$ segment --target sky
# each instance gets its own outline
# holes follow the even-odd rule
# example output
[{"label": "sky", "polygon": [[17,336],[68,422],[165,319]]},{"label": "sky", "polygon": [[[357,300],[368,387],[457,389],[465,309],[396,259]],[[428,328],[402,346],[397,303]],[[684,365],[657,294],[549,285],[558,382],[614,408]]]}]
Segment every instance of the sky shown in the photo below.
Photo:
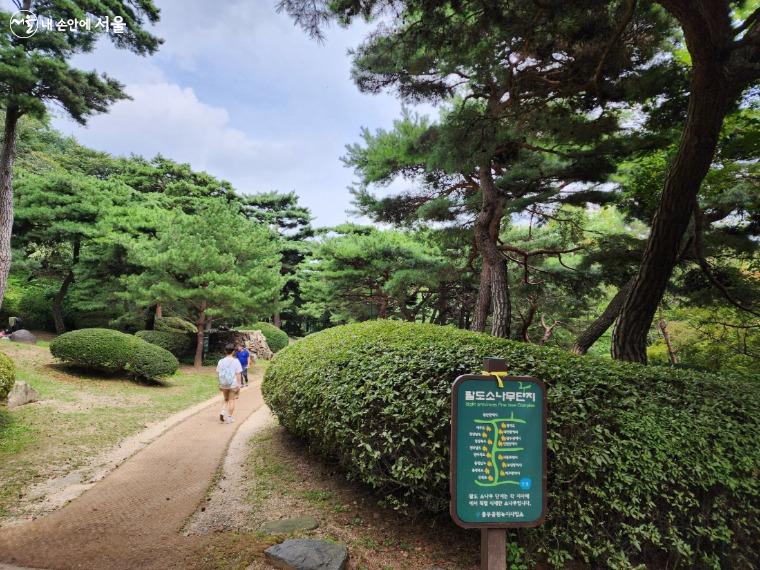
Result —
[{"label": "sky", "polygon": [[119,155],[137,154],[150,157],[160,154],[229,181],[241,193],[294,190],[315,216],[317,226],[333,225],[352,218],[345,212],[351,209],[348,187],[356,178],[340,161],[346,144],[358,141],[361,127],[390,128],[402,109],[400,103],[392,94],[372,95],[361,94],[351,80],[348,49],[358,45],[369,29],[363,23],[347,29],[331,26],[322,45],[309,38],[287,15],[276,13],[274,0],[229,0],[221,3],[204,0],[156,0],[162,18],[152,31],[166,41],[154,56],[144,57],[113,48],[106,40],[91,54],[79,56],[72,62],[79,68],[104,72],[123,83],[132,100],[115,103],[107,114],[93,116],[83,128],[58,112],[54,113],[53,126],[91,148]]}]

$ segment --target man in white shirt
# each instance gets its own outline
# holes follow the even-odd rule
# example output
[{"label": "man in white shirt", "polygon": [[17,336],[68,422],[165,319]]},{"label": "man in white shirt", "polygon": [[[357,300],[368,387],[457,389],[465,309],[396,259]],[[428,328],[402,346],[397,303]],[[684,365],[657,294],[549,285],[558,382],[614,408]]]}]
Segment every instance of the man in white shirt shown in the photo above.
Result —
[{"label": "man in white shirt", "polygon": [[235,346],[232,344],[227,344],[224,349],[226,356],[219,360],[217,367],[219,386],[223,399],[220,414],[220,420],[225,423],[232,423],[235,405],[235,401],[239,395],[241,383],[242,366],[235,354]]}]

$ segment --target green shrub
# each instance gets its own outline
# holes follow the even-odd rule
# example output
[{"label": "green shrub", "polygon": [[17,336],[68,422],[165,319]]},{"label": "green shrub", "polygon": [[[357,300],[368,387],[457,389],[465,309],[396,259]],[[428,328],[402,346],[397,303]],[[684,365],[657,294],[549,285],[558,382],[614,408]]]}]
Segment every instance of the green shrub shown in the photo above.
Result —
[{"label": "green shrub", "polygon": [[178,361],[169,351],[134,336],[110,329],[91,328],[67,332],[55,338],[50,344],[50,350],[53,356],[67,363],[89,369],[110,372],[124,371],[137,377],[148,379],[155,379],[173,374],[178,368]]},{"label": "green shrub", "polygon": [[194,344],[193,345],[194,337],[186,332],[175,332],[151,330],[138,331],[135,335],[145,341],[163,348],[171,353],[178,358],[186,356],[193,350]]},{"label": "green shrub", "polygon": [[13,361],[6,355],[0,352],[0,402],[4,402],[13,386],[15,382],[15,367]]},{"label": "green shrub", "polygon": [[535,375],[548,385],[548,514],[544,526],[519,532],[531,568],[543,560],[560,569],[572,561],[598,568],[631,568],[642,564],[652,568],[757,568],[758,516],[760,512],[760,383],[688,371],[628,364],[577,355],[446,327],[377,321],[336,327],[307,337],[279,353],[266,373],[263,388],[266,401],[287,429],[308,441],[315,450],[338,460],[347,473],[385,494],[399,508],[422,506],[440,513],[448,510],[450,385],[459,374],[480,371],[485,355],[505,358],[514,374]]},{"label": "green shrub", "polygon": [[169,316],[167,317],[157,317],[155,320],[154,327],[156,331],[193,333],[197,334],[197,329],[196,325],[182,318],[174,316]]},{"label": "green shrub", "polygon": [[55,293],[55,285],[47,281],[36,279],[30,280],[24,275],[15,274],[9,276],[0,313],[0,328],[5,328],[9,317],[14,316],[22,318],[24,328],[54,330],[52,315],[52,298]]},{"label": "green shrub", "polygon": [[260,330],[266,339],[268,345],[274,354],[289,345],[289,341],[288,335],[283,331],[269,323],[263,322],[259,322],[245,327],[241,327],[241,330]]}]

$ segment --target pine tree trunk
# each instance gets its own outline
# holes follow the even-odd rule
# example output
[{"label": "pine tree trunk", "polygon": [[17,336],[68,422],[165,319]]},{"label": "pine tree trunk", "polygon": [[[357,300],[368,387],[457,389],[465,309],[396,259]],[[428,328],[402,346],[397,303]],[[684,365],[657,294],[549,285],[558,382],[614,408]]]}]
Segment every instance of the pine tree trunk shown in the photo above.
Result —
[{"label": "pine tree trunk", "polygon": [[490,268],[487,263],[483,260],[479,283],[479,288],[471,328],[472,331],[479,332],[484,332],[491,305],[491,287]]},{"label": "pine tree trunk", "polygon": [[160,304],[156,304],[155,309],[155,318],[157,319],[162,318],[162,305]]},{"label": "pine tree trunk", "polygon": [[580,355],[585,355],[591,347],[613,324],[619,315],[629,291],[633,285],[634,279],[631,279],[619,289],[600,316],[589,325],[576,339],[571,348],[571,352]]},{"label": "pine tree trunk", "polygon": [[[475,240],[482,259],[483,267],[475,319],[472,329],[482,331],[485,327],[483,316],[486,298],[483,290],[487,287],[490,289],[490,303],[492,307],[492,335],[505,338],[509,337],[511,321],[511,301],[508,286],[506,261],[498,247],[498,239],[504,208],[504,200],[498,194],[489,165],[482,165],[479,170],[482,199],[481,210],[475,222]],[[488,279],[484,280],[487,271]]]},{"label": "pine tree trunk", "polygon": [[501,259],[492,267],[491,274],[491,284],[493,313],[491,334],[496,337],[505,338],[509,338],[511,330],[511,299],[508,287],[508,278],[507,273],[506,260]]},{"label": "pine tree trunk", "polygon": [[196,347],[194,359],[194,367],[197,369],[201,368],[203,363],[203,349],[205,332],[207,321],[205,312],[207,307],[206,301],[202,301],[198,314],[198,319],[196,323],[197,330],[196,341]]},{"label": "pine tree trunk", "polygon": [[678,364],[678,358],[676,353],[672,345],[669,332],[667,328],[667,321],[661,318],[658,323],[658,327],[659,327],[663,336],[667,348],[670,361],[672,365]]},{"label": "pine tree trunk", "polygon": [[383,296],[382,295],[378,310],[378,319],[388,319],[388,305],[389,305],[387,297]]},{"label": "pine tree trunk", "polygon": [[281,328],[281,316],[279,310],[273,314],[273,325],[279,329]]},{"label": "pine tree trunk", "polygon": [[62,304],[72,283],[75,279],[73,268],[79,262],[80,244],[77,240],[73,245],[71,265],[69,271],[65,277],[52,301],[52,314],[57,335],[62,334],[66,331],[62,308]]},{"label": "pine tree trunk", "polygon": [[732,97],[730,85],[719,62],[695,62],[693,67],[687,118],[679,148],[670,166],[661,199],[655,214],[643,259],[630,293],[625,302],[613,334],[612,356],[618,360],[646,363],[646,347],[647,335],[679,254],[679,246],[689,224],[701,183],[708,171],[716,149],[719,134]]},{"label": "pine tree trunk", "polygon": [[0,152],[0,308],[2,303],[12,260],[11,249],[11,238],[14,218],[12,178],[17,134],[17,127],[20,114],[17,107],[11,105],[6,110],[2,148]]},{"label": "pine tree trunk", "polygon": [[536,299],[532,298],[530,302],[527,315],[523,319],[523,323],[520,332],[520,340],[523,340],[525,342],[531,342],[529,334],[529,329],[533,322],[538,306]]}]

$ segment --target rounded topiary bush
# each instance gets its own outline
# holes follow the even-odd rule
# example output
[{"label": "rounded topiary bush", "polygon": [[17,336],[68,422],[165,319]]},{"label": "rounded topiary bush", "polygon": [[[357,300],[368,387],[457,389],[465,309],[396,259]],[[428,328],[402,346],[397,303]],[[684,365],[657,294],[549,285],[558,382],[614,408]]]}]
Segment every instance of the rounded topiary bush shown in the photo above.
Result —
[{"label": "rounded topiary bush", "polygon": [[168,351],[178,358],[189,355],[193,351],[194,337],[186,332],[176,332],[152,330],[138,331],[135,335],[145,341],[158,346]]},{"label": "rounded topiary bush", "polygon": [[147,379],[155,379],[173,374],[179,367],[177,359],[169,351],[134,336],[109,329],[92,328],[76,330],[62,334],[51,341],[50,350],[53,356],[67,363],[89,369],[110,372],[124,371],[135,376]]},{"label": "rounded topiary bush", "polygon": [[15,366],[12,360],[6,355],[0,352],[0,402],[3,402],[12,388],[15,382]]},{"label": "rounded topiary bush", "polygon": [[156,317],[154,327],[156,331],[174,332],[197,333],[197,329],[196,325],[180,317],[172,316],[166,317]]},{"label": "rounded topiary bush", "polygon": [[481,371],[483,356],[505,357],[512,373],[537,376],[547,382],[549,407],[548,434],[548,515],[544,526],[520,532],[530,565],[543,561],[562,568],[570,561],[604,568],[629,568],[642,564],[652,568],[755,568],[760,506],[760,383],[687,371],[619,363],[511,341],[447,327],[378,321],[337,327],[311,335],[279,353],[267,371],[263,386],[265,398],[285,428],[308,441],[312,448],[337,459],[348,473],[387,495],[399,508],[421,506],[438,513],[448,510],[450,385],[459,374]]},{"label": "rounded topiary bush", "polygon": [[287,333],[269,323],[263,322],[259,322],[243,328],[246,330],[260,330],[266,339],[267,344],[273,353],[276,353],[290,344]]}]

